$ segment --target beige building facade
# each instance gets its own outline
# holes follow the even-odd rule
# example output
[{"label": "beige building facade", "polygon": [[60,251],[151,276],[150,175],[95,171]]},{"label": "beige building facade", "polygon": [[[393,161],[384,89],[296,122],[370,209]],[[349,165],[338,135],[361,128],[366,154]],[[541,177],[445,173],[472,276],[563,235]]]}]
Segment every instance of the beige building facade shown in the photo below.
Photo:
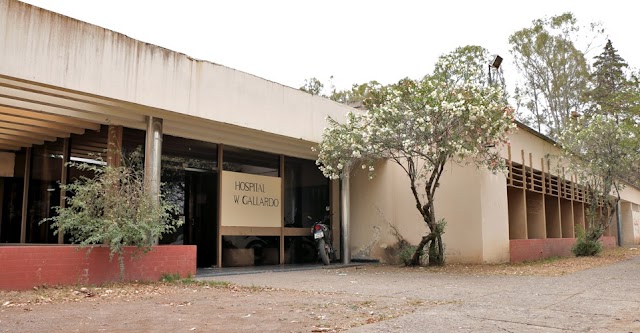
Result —
[{"label": "beige building facade", "polygon": [[[576,225],[586,226],[586,203],[576,178],[557,163],[562,151],[551,140],[520,123],[501,153],[508,164],[508,174],[496,174],[470,166],[448,163],[436,196],[435,208],[437,219],[444,218],[447,222],[443,237],[446,260],[450,262],[473,263],[498,263],[531,259],[557,255],[568,255],[575,236]],[[415,206],[408,179],[403,170],[390,161],[383,161],[377,165],[375,179],[369,180],[367,171],[356,171],[350,180],[354,188],[367,188],[368,190],[351,196],[352,214],[352,251],[355,256],[375,258],[390,262],[397,262],[398,236],[416,245],[428,230]],[[639,244],[640,190],[628,184],[622,192],[619,219],[613,216],[613,222],[605,234],[605,245],[618,244],[633,246]],[[618,219],[621,227],[618,240]]]},{"label": "beige building facade", "polygon": [[[327,117],[341,121],[353,108],[245,73],[129,38],[121,34],[13,0],[0,0],[0,84],[0,244],[57,244],[69,242],[65,236],[56,236],[39,220],[51,216],[53,206],[64,205],[64,196],[56,184],[74,181],[80,174],[66,166],[66,161],[95,161],[90,154],[101,154],[111,144],[126,152],[141,146],[144,150],[146,176],[159,192],[161,183],[182,209],[179,217],[185,222],[178,232],[163,239],[164,244],[193,244],[198,246],[198,266],[263,265],[314,261],[309,226],[320,219],[329,205],[334,243],[342,260],[359,259],[393,260],[397,234],[414,244],[427,232],[415,208],[406,176],[390,162],[380,161],[373,181],[359,170],[341,182],[325,180],[315,165],[316,154],[310,149],[320,141]],[[444,238],[447,261],[456,262],[506,262],[513,259],[513,241],[573,240],[574,224],[584,223],[584,203],[571,186],[576,181],[551,169],[549,156],[559,152],[552,142],[521,125],[503,155],[510,163],[509,174],[495,174],[469,166],[449,164],[437,194],[436,214],[448,222]],[[640,191],[630,186],[625,189],[620,211],[622,244],[640,244]],[[616,228],[607,231],[610,237],[617,235]],[[115,163],[107,153],[107,163]]]}]

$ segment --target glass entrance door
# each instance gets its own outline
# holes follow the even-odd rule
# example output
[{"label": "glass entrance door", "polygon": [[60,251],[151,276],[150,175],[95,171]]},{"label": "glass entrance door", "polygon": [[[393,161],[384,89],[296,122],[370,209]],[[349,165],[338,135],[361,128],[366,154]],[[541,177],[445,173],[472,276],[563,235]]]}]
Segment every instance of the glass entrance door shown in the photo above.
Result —
[{"label": "glass entrance door", "polygon": [[185,175],[185,244],[197,245],[197,267],[210,267],[216,263],[217,235],[217,187],[218,178],[216,172],[201,172],[187,171]]}]

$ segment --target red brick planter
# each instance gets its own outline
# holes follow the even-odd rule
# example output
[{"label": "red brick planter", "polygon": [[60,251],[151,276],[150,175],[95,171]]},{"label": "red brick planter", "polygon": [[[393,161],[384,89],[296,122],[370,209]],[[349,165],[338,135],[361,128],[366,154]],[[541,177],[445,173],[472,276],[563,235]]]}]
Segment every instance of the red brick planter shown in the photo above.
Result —
[{"label": "red brick planter", "polygon": [[[95,247],[87,256],[87,248],[80,248],[70,245],[16,245],[14,246],[0,246],[0,289],[9,290],[20,290],[42,285],[60,285],[83,284],[96,285],[119,280],[120,274],[117,255],[109,262],[109,248],[103,246]],[[141,252],[135,258],[130,256],[137,248],[131,247],[125,248],[125,280],[157,281],[165,274],[178,274],[182,277],[196,274],[196,246],[190,245],[168,245],[166,246],[155,246],[145,254]]]},{"label": "red brick planter", "polygon": [[[550,238],[546,239],[530,239],[510,240],[510,260],[512,263],[524,261],[537,260],[557,256],[572,256],[571,248],[575,242],[575,238]],[[612,236],[604,236],[600,239],[605,248],[611,248],[616,246],[616,239]]]}]

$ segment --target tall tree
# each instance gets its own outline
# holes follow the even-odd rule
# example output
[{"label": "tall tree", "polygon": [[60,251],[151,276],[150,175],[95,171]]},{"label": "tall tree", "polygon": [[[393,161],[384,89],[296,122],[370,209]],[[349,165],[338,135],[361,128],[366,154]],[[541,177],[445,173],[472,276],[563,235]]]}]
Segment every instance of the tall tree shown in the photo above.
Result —
[{"label": "tall tree", "polygon": [[[444,263],[444,246],[442,239],[445,223],[436,213],[434,204],[441,177],[446,165],[453,161],[485,167],[493,171],[504,170],[504,161],[500,156],[498,147],[506,143],[508,133],[513,127],[513,117],[499,87],[478,84],[469,79],[456,80],[448,73],[439,72],[419,80],[405,79],[384,89],[382,103],[373,106],[363,113],[350,113],[344,125],[330,118],[319,147],[318,165],[326,176],[334,179],[348,174],[355,165],[370,170],[370,177],[374,175],[374,162],[379,159],[387,159],[398,165],[408,177],[410,189],[421,217],[420,223],[425,223],[429,231],[427,235],[423,236],[411,261],[413,265],[419,264],[425,248],[428,249],[429,263],[437,265]],[[442,68],[447,65],[440,62],[436,68]]]},{"label": "tall tree", "polygon": [[457,48],[450,52],[439,57],[439,60],[435,66],[434,73],[453,83],[469,82],[478,85],[485,85],[490,84],[499,86],[506,92],[503,73],[501,69],[496,69],[490,66],[489,63],[492,57],[488,50],[483,47],[474,45],[468,45]]},{"label": "tall tree", "polygon": [[587,94],[587,98],[592,103],[590,113],[597,113],[613,115],[617,121],[631,118],[635,115],[639,115],[639,91],[637,81],[631,76],[626,73],[628,65],[613,46],[611,40],[608,40],[602,53],[596,56],[591,77],[591,88]]},{"label": "tall tree", "polygon": [[378,82],[374,80],[365,83],[352,85],[351,89],[339,90],[333,90],[329,97],[331,99],[340,103],[356,106],[361,106],[368,108],[375,104],[379,104],[381,101],[383,86]]},{"label": "tall tree", "polygon": [[639,93],[637,81],[624,71],[628,66],[608,39],[603,52],[595,57],[590,87],[585,96],[590,105],[583,116],[573,119],[560,138],[561,143],[569,160],[569,167],[578,175],[588,200],[587,231],[578,241],[574,251],[577,255],[592,255],[597,253],[601,247],[598,242],[600,238],[612,222],[620,199],[620,193],[628,180],[633,181],[637,168],[637,162],[640,158],[640,128],[638,127]]},{"label": "tall tree", "polygon": [[586,199],[588,211],[586,215],[587,231],[583,239],[578,239],[578,244],[584,244],[583,249],[574,247],[575,255],[596,255],[600,248],[598,244],[600,238],[611,224],[620,200],[620,194],[625,185],[624,178],[633,172],[635,163],[640,159],[639,148],[640,144],[637,125],[629,122],[618,123],[613,114],[596,114],[573,119],[563,132],[559,140],[564,150],[564,156],[569,160],[567,164],[572,172],[577,175]]},{"label": "tall tree", "polygon": [[[582,112],[584,105],[583,97],[585,93],[589,77],[588,66],[584,52],[578,49],[575,44],[581,29],[572,13],[565,13],[561,15],[543,19],[534,20],[531,27],[517,31],[509,37],[511,52],[516,66],[522,77],[522,82],[517,86],[516,95],[519,105],[523,106],[532,113],[533,126],[541,132],[545,132],[556,139],[562,130],[568,123],[573,112]],[[598,26],[591,24],[591,31],[596,31]]]},{"label": "tall tree", "polygon": [[[587,100],[591,103],[586,115],[590,117],[594,115],[606,115],[615,121],[615,125],[635,134],[640,135],[638,128],[640,113],[640,85],[637,76],[628,70],[628,65],[613,46],[611,40],[608,40],[601,54],[595,56],[590,88],[586,95]],[[619,174],[618,177],[637,185],[640,178],[640,166],[637,160],[632,169],[626,170],[627,174]]]}]

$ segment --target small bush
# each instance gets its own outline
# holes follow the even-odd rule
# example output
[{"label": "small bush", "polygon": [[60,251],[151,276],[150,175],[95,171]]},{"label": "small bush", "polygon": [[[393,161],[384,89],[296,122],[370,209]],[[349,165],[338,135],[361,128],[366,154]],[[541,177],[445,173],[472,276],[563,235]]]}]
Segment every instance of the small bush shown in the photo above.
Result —
[{"label": "small bush", "polygon": [[576,256],[594,256],[600,253],[603,249],[603,247],[599,240],[588,237],[584,229],[581,225],[578,225],[576,231],[576,243],[572,247],[572,253]]},{"label": "small bush", "polygon": [[413,256],[417,248],[416,246],[408,244],[403,244],[400,249],[400,250],[398,254],[400,259],[405,266],[407,266],[411,265],[412,259]]},{"label": "small bush", "polygon": [[175,274],[168,273],[164,273],[166,274],[163,274],[160,280],[162,282],[175,283],[175,282],[180,280],[181,278],[179,273],[173,273]]},{"label": "small bush", "polygon": [[162,235],[172,233],[183,223],[178,217],[179,207],[165,198],[164,193],[157,197],[149,196],[149,189],[144,179],[143,154],[140,147],[127,156],[123,157],[119,151],[113,152],[121,157],[120,165],[109,165],[99,156],[95,156],[96,163],[70,162],[66,164],[73,167],[85,174],[92,174],[92,177],[81,176],[73,182],[60,185],[62,193],[66,193],[65,206],[53,207],[57,215],[44,219],[40,223],[50,222],[55,235],[62,231],[69,236],[71,243],[90,248],[96,244],[108,244],[110,251],[109,255],[110,261],[117,253],[121,276],[124,280],[124,246],[135,246],[143,253],[149,252],[156,239],[160,239]]}]

